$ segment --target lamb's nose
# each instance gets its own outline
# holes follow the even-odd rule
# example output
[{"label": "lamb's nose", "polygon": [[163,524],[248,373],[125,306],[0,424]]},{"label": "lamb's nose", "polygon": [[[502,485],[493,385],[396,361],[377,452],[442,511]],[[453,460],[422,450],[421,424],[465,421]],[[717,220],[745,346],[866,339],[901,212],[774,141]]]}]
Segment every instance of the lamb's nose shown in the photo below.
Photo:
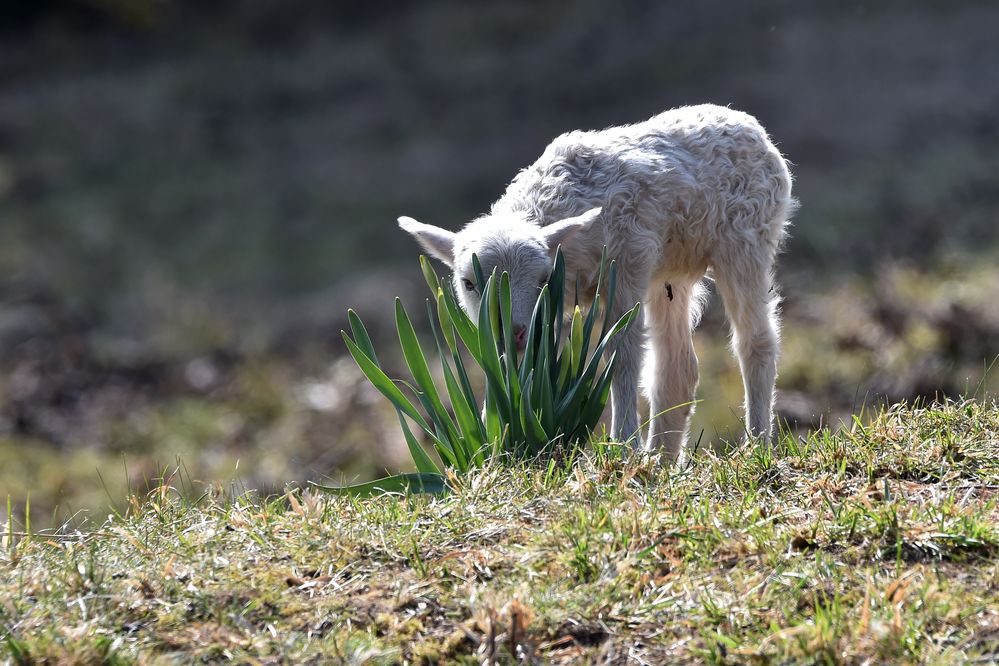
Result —
[{"label": "lamb's nose", "polygon": [[518,324],[513,326],[515,344],[518,350],[523,350],[526,345],[527,334],[526,327]]}]

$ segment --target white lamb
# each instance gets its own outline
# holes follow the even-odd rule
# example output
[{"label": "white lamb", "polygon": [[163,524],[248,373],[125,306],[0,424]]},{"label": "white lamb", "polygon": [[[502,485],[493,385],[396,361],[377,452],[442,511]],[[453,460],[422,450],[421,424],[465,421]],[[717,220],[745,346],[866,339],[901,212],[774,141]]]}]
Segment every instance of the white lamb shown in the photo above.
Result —
[{"label": "white lamb", "polygon": [[[574,291],[577,278],[582,292],[592,300],[602,249],[619,264],[616,308],[622,312],[641,300],[648,345],[641,376],[651,409],[647,447],[677,460],[686,441],[699,372],[691,337],[703,307],[702,280],[709,270],[723,299],[732,330],[732,346],[738,359],[745,387],[745,425],[749,435],[770,439],[779,341],[778,298],[773,278],[774,262],[795,205],[788,166],[759,123],[749,115],[720,106],[702,105],[670,110],[641,123],[597,131],[573,131],[556,138],[535,163],[520,172],[488,213],[455,233],[402,216],[400,226],[415,237],[428,252],[454,269],[454,285],[467,312],[476,313],[479,301],[472,275],[471,254],[476,253],[487,276],[495,267],[511,275],[514,320],[520,343],[539,289],[548,279],[554,250],[560,243],[566,256],[567,288]],[[619,363],[612,387],[612,436],[640,444],[637,395],[643,353],[642,326],[634,326],[618,347]]]}]

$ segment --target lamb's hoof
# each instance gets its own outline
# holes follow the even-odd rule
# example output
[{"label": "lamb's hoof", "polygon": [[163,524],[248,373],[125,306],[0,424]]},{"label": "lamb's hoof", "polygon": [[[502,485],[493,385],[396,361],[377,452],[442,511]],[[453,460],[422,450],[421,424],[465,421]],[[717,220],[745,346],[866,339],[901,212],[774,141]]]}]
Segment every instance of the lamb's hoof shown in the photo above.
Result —
[{"label": "lamb's hoof", "polygon": [[642,450],[643,459],[663,469],[679,469],[684,461],[684,458],[682,450],[674,452],[661,447],[650,447]]}]

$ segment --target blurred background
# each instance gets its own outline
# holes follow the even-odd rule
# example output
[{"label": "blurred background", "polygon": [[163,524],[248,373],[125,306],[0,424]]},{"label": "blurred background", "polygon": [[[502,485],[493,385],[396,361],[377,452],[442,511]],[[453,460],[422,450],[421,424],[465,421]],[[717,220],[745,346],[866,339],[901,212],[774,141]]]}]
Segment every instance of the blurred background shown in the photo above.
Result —
[{"label": "blurred background", "polygon": [[[400,213],[454,229],[486,210],[513,176],[561,132],[639,121],[669,107],[704,102],[732,105],[756,115],[793,163],[800,208],[780,267],[786,325],[777,410],[795,428],[833,427],[886,401],[994,393],[999,379],[986,369],[999,351],[999,4],[984,1],[650,2],[332,2],[322,0],[10,0],[0,5],[0,496],[11,496],[18,517],[29,495],[33,525],[100,523],[130,490],[141,493],[165,475],[190,493],[232,481],[267,494],[310,479],[361,480],[407,465],[394,414],[362,380],[339,339],[348,306],[358,309],[389,358],[394,345],[391,300],[398,294],[418,313],[425,296],[414,243],[394,225]],[[696,336],[701,364],[700,404],[692,438],[714,446],[738,434],[741,381],[727,348],[725,318],[716,298]]]}]

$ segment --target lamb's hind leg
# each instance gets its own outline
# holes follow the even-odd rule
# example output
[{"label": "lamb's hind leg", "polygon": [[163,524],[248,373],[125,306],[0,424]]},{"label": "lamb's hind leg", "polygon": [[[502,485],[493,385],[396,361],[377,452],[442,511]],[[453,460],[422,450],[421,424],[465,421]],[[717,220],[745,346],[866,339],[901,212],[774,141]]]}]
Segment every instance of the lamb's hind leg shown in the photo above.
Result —
[{"label": "lamb's hind leg", "polygon": [[643,370],[643,386],[650,404],[649,449],[654,452],[661,452],[674,462],[679,459],[686,443],[690,417],[694,410],[693,401],[698,382],[698,363],[692,341],[692,331],[700,310],[699,286],[694,282],[674,283],[658,284],[647,297],[648,314],[646,319],[649,343],[649,348]]},{"label": "lamb's hind leg", "polygon": [[778,299],[772,278],[773,254],[763,249],[758,257],[744,251],[741,256],[728,261],[720,261],[714,268],[716,283],[721,294],[732,329],[732,345],[739,362],[744,385],[746,426],[748,434],[770,440],[779,343],[779,318],[777,310]]}]

